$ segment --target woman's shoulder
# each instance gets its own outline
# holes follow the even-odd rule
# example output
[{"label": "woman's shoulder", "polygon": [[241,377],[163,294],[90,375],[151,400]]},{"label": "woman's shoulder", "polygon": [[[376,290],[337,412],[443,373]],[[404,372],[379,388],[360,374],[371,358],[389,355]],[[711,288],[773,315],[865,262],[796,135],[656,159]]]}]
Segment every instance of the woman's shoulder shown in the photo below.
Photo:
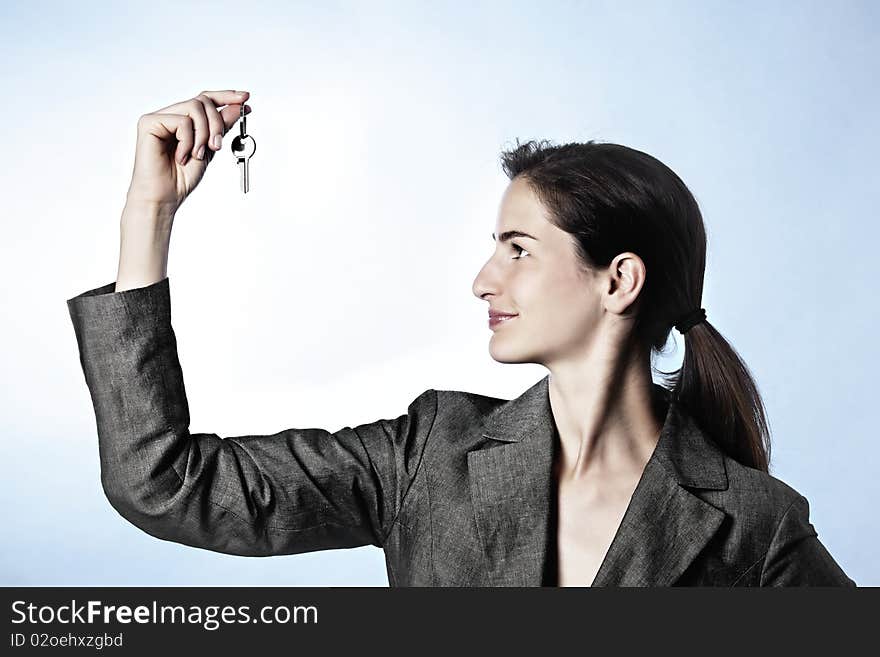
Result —
[{"label": "woman's shoulder", "polygon": [[808,522],[809,504],[805,496],[791,484],[778,476],[743,464],[725,454],[724,459],[728,477],[728,489],[720,492],[718,500],[727,512],[737,516],[747,518],[756,523],[766,522],[775,525],[787,514],[795,513],[802,516],[804,522]]},{"label": "woman's shoulder", "polygon": [[731,530],[740,543],[755,546],[754,556],[761,559],[760,585],[786,586],[791,585],[829,586],[856,586],[855,581],[848,577],[819,538],[819,534],[811,519],[810,504],[805,495],[783,479],[767,472],[743,465],[725,456],[728,473],[729,487],[716,502],[732,519]]},{"label": "woman's shoulder", "polygon": [[495,410],[510,400],[490,396],[461,390],[441,389],[431,389],[435,396],[436,410],[435,428],[441,433],[446,434],[464,431],[472,432],[482,429]]},{"label": "woman's shoulder", "polygon": [[446,409],[455,409],[464,410],[476,414],[489,414],[499,406],[510,401],[510,400],[467,391],[444,389],[435,390],[438,397],[438,403],[443,405]]}]

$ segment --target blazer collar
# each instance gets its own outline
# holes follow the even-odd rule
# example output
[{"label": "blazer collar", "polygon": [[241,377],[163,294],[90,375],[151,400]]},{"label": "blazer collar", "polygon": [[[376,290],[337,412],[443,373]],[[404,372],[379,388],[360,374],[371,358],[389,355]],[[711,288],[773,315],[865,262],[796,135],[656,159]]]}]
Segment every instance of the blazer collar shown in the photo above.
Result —
[{"label": "blazer collar", "polygon": [[[551,470],[557,446],[557,431],[549,402],[549,373],[518,397],[499,405],[487,416],[482,436],[489,439],[468,453],[469,479],[477,525],[489,567],[489,575],[492,586],[541,586],[551,550],[556,546],[555,528],[549,519],[555,516],[555,485]],[[687,488],[723,490],[729,487],[723,453],[661,386],[654,384],[656,392],[668,402],[668,409],[659,440],[643,472],[592,586],[661,586],[671,584],[682,574],[720,526],[726,514],[690,492]]]}]

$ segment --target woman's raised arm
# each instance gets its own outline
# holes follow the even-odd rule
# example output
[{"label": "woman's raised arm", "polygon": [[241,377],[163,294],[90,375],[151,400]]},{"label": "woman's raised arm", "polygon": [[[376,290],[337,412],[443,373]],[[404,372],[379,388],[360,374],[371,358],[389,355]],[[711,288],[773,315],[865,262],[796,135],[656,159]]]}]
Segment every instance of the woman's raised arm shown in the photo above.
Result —
[{"label": "woman's raised arm", "polygon": [[382,546],[415,475],[437,411],[437,391],[426,390],[398,417],[331,432],[318,428],[289,429],[270,435],[253,435],[222,438],[212,433],[189,433],[189,410],[170,317],[169,278],[151,285],[115,293],[113,282],[67,300],[79,347],[80,357],[96,416],[103,489],[112,506],[131,523],[158,538],[230,554],[264,556],[368,545]]}]

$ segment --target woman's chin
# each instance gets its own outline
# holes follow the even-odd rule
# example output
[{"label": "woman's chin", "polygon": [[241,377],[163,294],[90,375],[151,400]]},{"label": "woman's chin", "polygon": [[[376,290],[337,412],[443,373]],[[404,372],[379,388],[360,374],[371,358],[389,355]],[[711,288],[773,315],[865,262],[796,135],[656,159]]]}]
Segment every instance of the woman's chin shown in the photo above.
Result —
[{"label": "woman's chin", "polygon": [[489,353],[493,360],[502,363],[517,363],[526,362],[523,354],[516,350],[511,348],[505,348],[495,344],[491,340],[489,347]]}]

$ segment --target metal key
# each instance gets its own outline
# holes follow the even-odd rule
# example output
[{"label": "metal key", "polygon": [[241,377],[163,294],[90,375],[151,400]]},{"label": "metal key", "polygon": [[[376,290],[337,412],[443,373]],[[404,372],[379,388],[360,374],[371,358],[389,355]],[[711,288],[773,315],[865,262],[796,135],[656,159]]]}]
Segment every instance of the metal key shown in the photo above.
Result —
[{"label": "metal key", "polygon": [[240,134],[233,139],[231,146],[232,151],[241,169],[241,188],[243,193],[249,192],[249,160],[255,152],[256,148],[255,141],[252,136],[246,134],[246,119],[245,115],[244,104],[241,105],[240,127]]}]

